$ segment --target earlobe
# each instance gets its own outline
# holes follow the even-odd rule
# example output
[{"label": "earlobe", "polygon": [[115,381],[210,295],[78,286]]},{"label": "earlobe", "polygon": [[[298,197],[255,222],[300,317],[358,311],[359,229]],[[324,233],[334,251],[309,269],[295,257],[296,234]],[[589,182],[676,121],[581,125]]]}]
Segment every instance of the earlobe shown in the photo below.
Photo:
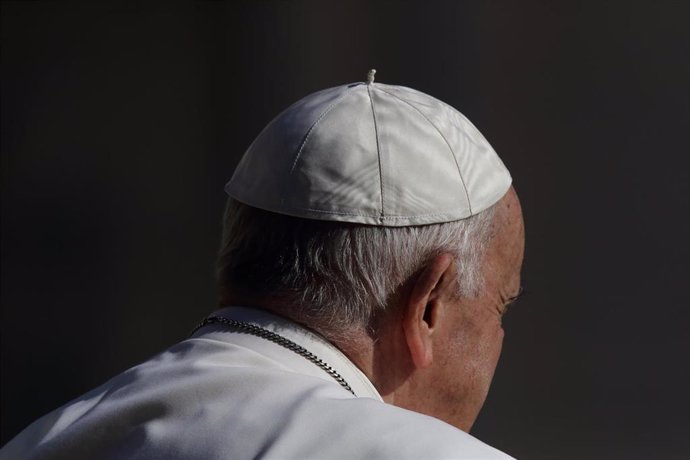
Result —
[{"label": "earlobe", "polygon": [[404,305],[405,311],[403,326],[408,348],[415,367],[424,369],[433,363],[433,338],[434,329],[439,319],[440,310],[443,306],[443,300],[442,291],[446,289],[448,274],[453,268],[453,257],[448,254],[440,254],[430,261],[413,282],[409,295]]}]

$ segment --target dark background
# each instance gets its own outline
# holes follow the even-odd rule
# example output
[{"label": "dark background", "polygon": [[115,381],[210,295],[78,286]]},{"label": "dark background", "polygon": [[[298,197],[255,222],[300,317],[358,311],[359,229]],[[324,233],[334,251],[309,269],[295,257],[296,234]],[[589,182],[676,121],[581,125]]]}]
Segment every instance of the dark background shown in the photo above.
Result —
[{"label": "dark background", "polygon": [[527,2],[523,1],[429,2],[260,2],[246,3],[79,4],[55,2],[2,2],[2,372],[1,427],[3,444],[34,419],[183,338],[196,321],[215,308],[213,269],[225,196],[222,190],[241,154],[268,121],[291,102],[318,89],[364,79],[368,68],[378,68],[377,81],[410,86],[438,97],[461,110],[482,130],[511,170],[525,210],[527,250],[524,278],[529,295],[507,315],[504,352],[490,396],[472,434],[522,459],[690,459],[690,400],[688,284],[690,249],[689,133],[690,129],[690,8],[687,2]]}]

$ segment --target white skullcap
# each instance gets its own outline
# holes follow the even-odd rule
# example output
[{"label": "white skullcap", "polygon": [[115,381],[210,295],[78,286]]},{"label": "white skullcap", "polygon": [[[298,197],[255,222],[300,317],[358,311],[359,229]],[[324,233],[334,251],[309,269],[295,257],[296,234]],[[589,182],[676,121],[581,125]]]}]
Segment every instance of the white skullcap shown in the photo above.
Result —
[{"label": "white skullcap", "polygon": [[303,218],[397,227],[438,223],[463,219],[478,213],[499,201],[511,185],[511,175],[488,142],[467,118],[450,106],[424,93],[406,87],[373,83],[373,70],[366,81],[327,89],[309,95],[293,104],[274,119],[259,135],[247,150],[225,190],[230,196],[243,203],[264,210]]}]

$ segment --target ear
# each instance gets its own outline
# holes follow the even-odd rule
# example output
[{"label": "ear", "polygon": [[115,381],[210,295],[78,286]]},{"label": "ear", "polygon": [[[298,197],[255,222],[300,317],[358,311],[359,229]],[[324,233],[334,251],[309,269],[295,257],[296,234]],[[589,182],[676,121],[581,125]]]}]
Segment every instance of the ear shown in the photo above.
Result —
[{"label": "ear", "polygon": [[438,325],[449,289],[455,289],[455,273],[454,258],[449,254],[440,254],[432,259],[413,282],[408,296],[403,305],[405,309],[403,323],[405,337],[413,362],[417,368],[425,368],[433,362],[433,333]]}]

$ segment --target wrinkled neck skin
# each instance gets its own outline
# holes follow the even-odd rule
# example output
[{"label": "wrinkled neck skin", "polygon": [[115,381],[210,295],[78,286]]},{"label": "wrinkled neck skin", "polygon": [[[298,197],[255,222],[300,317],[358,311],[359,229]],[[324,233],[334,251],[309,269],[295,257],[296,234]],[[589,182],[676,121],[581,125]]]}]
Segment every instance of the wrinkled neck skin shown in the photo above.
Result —
[{"label": "wrinkled neck skin", "polygon": [[304,327],[324,337],[341,351],[364,373],[375,386],[385,402],[395,404],[395,394],[406,379],[406,375],[413,370],[408,359],[400,359],[399,356],[405,354],[405,342],[396,332],[399,322],[394,320],[399,317],[401,313],[387,313],[376,320],[369,330],[359,329],[353,329],[343,333],[341,337],[334,337],[330,334],[325,333],[312,325],[302,324],[293,318],[282,309],[280,301],[265,297],[229,294],[226,298],[226,305],[239,305],[259,308],[298,323]]},{"label": "wrinkled neck skin", "polygon": [[365,363],[369,362],[371,358],[373,345],[375,341],[365,329],[354,328],[344,331],[330,332],[316,325],[306,323],[294,317],[284,308],[284,304],[279,297],[257,296],[234,292],[226,292],[223,301],[218,305],[219,309],[230,306],[243,306],[261,309],[296,323],[327,340],[342,352],[370,378],[369,373],[365,372]]},{"label": "wrinkled neck skin", "polygon": [[[444,420],[465,431],[469,431],[474,420],[474,416],[461,420],[440,418],[430,403],[419,396],[434,391],[428,387],[427,382],[436,378],[431,370],[417,366],[412,358],[402,324],[405,317],[405,310],[396,305],[380,315],[367,330],[361,329],[350,330],[338,337],[330,337],[311,325],[299,324],[324,337],[342,352],[367,376],[386,403],[412,410]],[[244,296],[228,296],[228,305],[239,305],[259,308],[298,323],[281,309],[279,301],[242,295]]]}]

